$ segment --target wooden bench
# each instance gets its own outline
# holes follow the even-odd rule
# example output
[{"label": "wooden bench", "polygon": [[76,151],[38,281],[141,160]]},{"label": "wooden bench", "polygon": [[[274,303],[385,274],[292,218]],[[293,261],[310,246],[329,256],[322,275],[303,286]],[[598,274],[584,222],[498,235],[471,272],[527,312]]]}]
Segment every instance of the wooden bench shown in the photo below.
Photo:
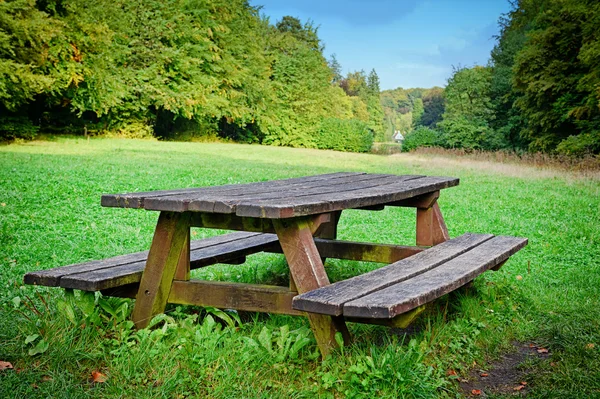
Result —
[{"label": "wooden bench", "polygon": [[411,311],[464,285],[491,268],[496,270],[511,256],[527,244],[526,238],[467,233],[379,269],[298,295],[293,299],[292,306],[297,310],[334,316],[343,316],[351,321],[355,318],[391,319]]},{"label": "wooden bench", "polygon": [[[89,291],[104,291],[139,283],[145,266],[149,251],[144,251],[131,254],[113,257],[104,260],[94,261],[27,273],[24,278],[26,284],[50,286]],[[245,256],[265,250],[272,246],[277,244],[277,236],[273,234],[268,234],[241,232],[236,232],[228,234],[199,240],[190,241],[190,269],[198,268],[218,263],[224,263],[239,264],[245,262]]]}]

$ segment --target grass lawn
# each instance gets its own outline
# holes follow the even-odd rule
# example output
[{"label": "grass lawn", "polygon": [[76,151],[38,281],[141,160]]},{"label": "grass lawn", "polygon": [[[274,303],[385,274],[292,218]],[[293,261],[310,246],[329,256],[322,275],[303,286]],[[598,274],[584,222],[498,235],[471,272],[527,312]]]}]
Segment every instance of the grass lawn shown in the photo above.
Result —
[{"label": "grass lawn", "polygon": [[[527,167],[402,154],[386,156],[228,144],[175,143],[110,139],[90,140],[62,138],[52,142],[38,142],[0,147],[0,361],[10,361],[16,369],[0,371],[0,398],[92,397],[97,398],[196,397],[227,398],[288,398],[461,397],[458,379],[469,379],[473,370],[484,370],[501,354],[514,349],[514,342],[530,343],[549,350],[549,357],[529,359],[523,366],[528,397],[553,398],[600,397],[600,181],[561,172],[543,171]],[[241,324],[233,316],[211,309],[171,307],[151,330],[134,331],[128,318],[132,301],[83,295],[67,296],[61,289],[23,286],[23,275],[29,271],[118,255],[149,248],[158,213],[139,210],[100,207],[100,194],[240,183],[324,173],[336,171],[361,171],[379,173],[448,175],[461,178],[460,186],[443,191],[439,202],[452,238],[470,231],[529,237],[529,245],[514,256],[499,272],[487,272],[470,287],[437,300],[408,330],[349,324],[356,341],[321,362],[306,319],[274,315],[240,314]],[[348,211],[342,215],[339,237],[346,240],[414,244],[414,209],[394,208],[380,212]],[[242,266],[218,265],[194,272],[205,279],[284,284],[287,278],[286,264],[280,255],[257,254]],[[333,260],[325,264],[332,281],[367,271],[377,265]],[[221,232],[193,229],[194,239]],[[91,373],[100,371],[107,381],[93,383]],[[483,392],[492,398],[503,395]]]}]

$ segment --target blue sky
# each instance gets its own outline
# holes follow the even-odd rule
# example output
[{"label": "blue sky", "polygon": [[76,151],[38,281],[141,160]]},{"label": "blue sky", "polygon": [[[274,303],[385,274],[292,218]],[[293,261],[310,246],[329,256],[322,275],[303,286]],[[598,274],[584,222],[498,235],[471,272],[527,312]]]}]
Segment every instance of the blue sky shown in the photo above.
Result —
[{"label": "blue sky", "polygon": [[452,66],[486,65],[495,42],[493,36],[498,34],[498,17],[511,9],[508,0],[250,0],[253,6],[263,5],[261,14],[268,16],[273,24],[286,15],[297,17],[303,22],[310,20],[318,27],[318,34],[325,46],[324,54],[328,59],[334,52],[345,73],[361,69],[368,72],[374,67],[380,78],[382,89],[443,86],[452,73]]}]

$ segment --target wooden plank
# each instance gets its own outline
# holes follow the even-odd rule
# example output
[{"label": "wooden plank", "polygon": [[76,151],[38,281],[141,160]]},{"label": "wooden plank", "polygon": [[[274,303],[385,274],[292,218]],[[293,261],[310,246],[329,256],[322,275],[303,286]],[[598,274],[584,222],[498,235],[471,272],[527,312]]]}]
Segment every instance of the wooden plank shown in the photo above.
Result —
[{"label": "wooden plank", "polygon": [[[314,237],[314,240],[321,257],[339,259],[384,263],[389,264],[416,254],[426,249],[425,247],[395,245],[389,244],[381,244],[323,239]],[[267,252],[282,253],[281,246],[274,245],[264,251]]]},{"label": "wooden plank", "polygon": [[[100,270],[115,267],[115,266],[133,264],[139,262],[145,262],[148,256],[148,250],[135,253],[117,256],[105,259],[76,264],[27,273],[24,278],[25,284],[50,286],[60,286],[61,278],[70,275]],[[238,232],[217,236],[204,239],[191,241],[191,249],[192,251],[241,239],[257,235],[258,233]],[[274,234],[271,239],[276,241]]]},{"label": "wooden plank", "polygon": [[439,205],[436,201],[432,206],[433,210],[433,227],[432,225],[433,233],[433,246],[449,240],[449,234],[443,216],[439,207]]},{"label": "wooden plank", "polygon": [[423,208],[429,208],[433,206],[436,202],[440,195],[439,191],[433,192],[421,195],[411,198],[390,203],[388,206],[406,207]]},{"label": "wooden plank", "polygon": [[[299,218],[292,220],[273,220],[281,247],[285,255],[292,276],[299,293],[310,291],[329,284],[329,280],[325,271],[312,236],[318,227],[311,226],[311,219],[303,218]],[[349,342],[350,336],[346,326],[342,318],[333,318],[329,316],[310,313],[307,315],[323,358],[334,348],[338,346],[334,338],[337,332],[341,332],[345,341]]]},{"label": "wooden plank", "polygon": [[263,233],[275,233],[271,220],[251,217],[240,217],[233,214],[224,214],[200,212],[193,212],[191,216],[191,226],[205,228],[213,228]]},{"label": "wooden plank", "polygon": [[167,302],[177,266],[182,252],[185,248],[186,237],[189,231],[189,213],[182,213],[162,212],[159,217],[146,265],[140,282],[140,286],[132,314],[132,318],[137,328],[143,328],[147,326],[152,317],[163,312]]},{"label": "wooden plank", "polygon": [[501,236],[497,236],[433,269],[414,277],[344,304],[343,313],[349,317],[391,318],[429,302],[458,288],[469,282],[482,273],[504,261],[527,244],[527,238]]},{"label": "wooden plank", "polygon": [[190,254],[191,250],[190,239],[190,228],[188,228],[186,234],[184,246],[182,250],[181,255],[179,259],[174,278],[177,280],[189,280],[191,267],[190,262]]},{"label": "wooden plank", "polygon": [[293,304],[294,309],[310,312],[340,316],[343,312],[343,304],[406,280],[410,279],[454,258],[492,238],[491,234],[472,234],[468,233],[433,247],[412,256],[371,272],[338,282],[314,291],[303,293],[294,299]]},{"label": "wooden plank", "polygon": [[208,306],[224,309],[234,309],[242,311],[261,312],[294,315],[304,315],[304,313],[293,309],[291,306],[292,298],[298,294],[285,287],[224,282],[214,282],[194,280],[189,281],[174,281],[168,302],[185,305]]},{"label": "wooden plank", "polygon": [[341,191],[319,195],[297,196],[284,202],[280,199],[248,202],[242,202],[236,206],[236,214],[240,216],[279,219],[284,218],[289,218],[346,209],[363,207],[394,202],[457,185],[459,180],[455,178],[445,177],[425,177],[417,179],[397,182],[369,188],[346,191]]},{"label": "wooden plank", "polygon": [[281,186],[246,188],[241,186],[239,191],[225,193],[221,192],[211,193],[196,192],[191,195],[187,194],[146,199],[144,203],[145,209],[154,210],[168,210],[180,212],[186,211],[224,213],[226,214],[235,213],[236,206],[241,203],[249,203],[267,200],[277,200],[283,202],[288,202],[299,196],[322,194],[373,187],[383,184],[416,178],[420,176],[405,176],[370,174],[337,177],[333,179],[306,182]]},{"label": "wooden plank", "polygon": [[434,213],[432,208],[417,208],[416,213],[416,242],[417,246],[433,246],[434,244],[433,235]]},{"label": "wooden plank", "polygon": [[169,196],[191,196],[201,194],[207,195],[221,193],[221,194],[234,193],[246,190],[266,190],[292,186],[303,184],[310,182],[335,179],[348,176],[356,176],[363,175],[366,173],[348,172],[338,172],[334,173],[278,180],[266,181],[242,184],[232,184],[217,186],[212,186],[171,190],[163,190],[144,192],[139,192],[120,194],[106,194],[101,196],[101,205],[107,207],[144,208],[144,204],[146,200]]},{"label": "wooden plank", "polygon": [[[198,247],[190,252],[190,268],[194,269],[217,263],[225,263],[231,260],[236,261],[244,256],[259,252],[273,245],[277,245],[277,237],[273,234],[240,234],[232,233],[242,238],[219,243],[215,245]],[[60,287],[90,291],[98,291],[138,282],[140,281],[146,264],[146,259],[138,262],[95,270],[89,270],[83,273],[79,273],[63,276],[60,282]]]},{"label": "wooden plank", "polygon": [[393,318],[388,319],[378,318],[368,318],[346,317],[343,318],[348,322],[360,323],[367,324],[373,324],[382,325],[387,327],[398,328],[406,328],[415,321],[415,320],[421,313],[425,311],[426,307],[425,304],[405,313],[398,315]]}]

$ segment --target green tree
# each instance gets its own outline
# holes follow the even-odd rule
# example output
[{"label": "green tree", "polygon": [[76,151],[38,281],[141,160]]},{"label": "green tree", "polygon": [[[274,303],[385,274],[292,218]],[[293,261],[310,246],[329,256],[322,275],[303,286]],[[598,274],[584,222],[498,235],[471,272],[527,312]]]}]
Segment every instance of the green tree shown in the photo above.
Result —
[{"label": "green tree", "polygon": [[443,132],[443,143],[447,146],[453,148],[482,149],[496,149],[505,146],[504,140],[491,127],[489,122],[494,118],[493,108],[490,95],[491,79],[491,68],[479,66],[469,68],[457,68],[449,80],[445,91],[446,101],[446,106],[442,121],[439,125]]},{"label": "green tree", "polygon": [[424,92],[422,97],[423,107],[423,113],[420,118],[420,125],[432,128],[436,127],[438,122],[441,121],[445,108],[444,88],[435,87]]}]

